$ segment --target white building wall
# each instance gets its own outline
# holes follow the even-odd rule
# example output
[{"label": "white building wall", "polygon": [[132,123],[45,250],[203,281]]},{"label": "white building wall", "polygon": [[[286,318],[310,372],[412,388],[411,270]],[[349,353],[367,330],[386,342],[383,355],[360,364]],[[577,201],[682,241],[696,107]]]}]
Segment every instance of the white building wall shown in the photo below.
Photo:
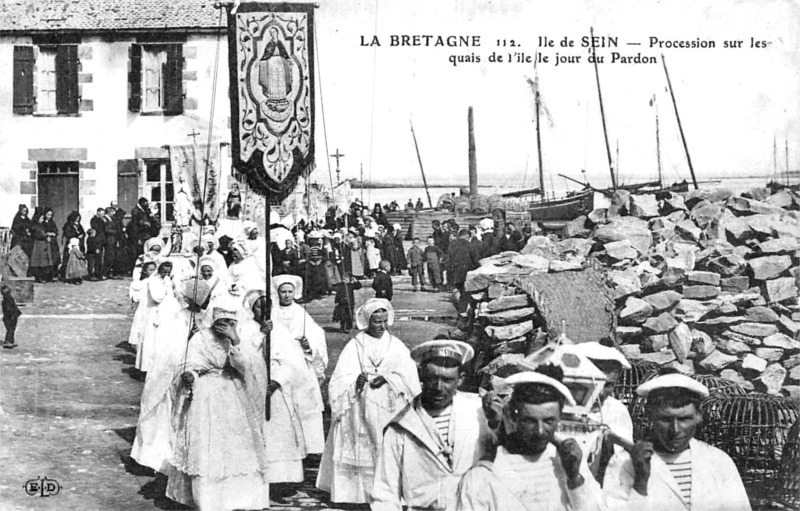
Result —
[{"label": "white building wall", "polygon": [[[213,35],[190,35],[184,46],[184,113],[178,116],[144,115],[128,111],[128,79],[129,49],[134,40],[108,42],[99,37],[84,37],[79,48],[80,61],[81,113],[77,116],[52,116],[18,115],[13,113],[13,47],[19,44],[31,44],[30,38],[0,37],[0,69],[6,70],[0,79],[0,225],[9,226],[19,204],[40,205],[36,193],[37,163],[30,159],[30,149],[85,148],[85,159],[81,162],[79,197],[83,223],[87,224],[95,209],[117,199],[117,161],[137,158],[137,148],[160,148],[165,145],[187,145],[192,143],[191,132],[200,132],[196,143],[207,143],[217,40]],[[227,39],[223,32],[219,46],[220,54],[212,143],[230,142],[227,53]],[[230,160],[228,147],[222,150],[222,176],[230,176]],[[222,178],[222,197],[226,196],[228,179]],[[59,225],[66,219],[56,218]]]}]

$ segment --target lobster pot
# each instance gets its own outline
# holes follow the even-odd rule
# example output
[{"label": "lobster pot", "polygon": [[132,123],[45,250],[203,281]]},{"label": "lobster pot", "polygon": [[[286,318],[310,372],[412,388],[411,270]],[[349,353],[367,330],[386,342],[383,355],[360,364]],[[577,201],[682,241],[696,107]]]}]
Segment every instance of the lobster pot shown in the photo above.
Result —
[{"label": "lobster pot", "polygon": [[800,509],[800,420],[797,420],[789,430],[781,459],[780,470],[778,480],[779,484],[776,493],[781,504],[791,509]]},{"label": "lobster pot", "polygon": [[754,509],[768,507],[774,503],[781,488],[780,474],[782,454],[788,439],[790,427],[796,422],[799,414],[798,407],[790,398],[757,393],[744,395],[730,395],[712,394],[703,404],[705,426],[701,439],[727,453],[736,464]]},{"label": "lobster pot", "polygon": [[[744,391],[736,382],[712,375],[693,375],[692,378],[704,384],[709,389],[711,396],[703,402],[705,403],[717,395],[730,396],[745,395]],[[650,425],[645,415],[647,399],[636,395],[634,387],[633,394],[633,399],[629,405],[629,409],[634,428],[634,440],[641,440],[649,429]],[[701,440],[714,444],[705,438],[703,432],[702,424],[696,431],[696,437]],[[640,382],[643,383],[648,380],[657,375],[657,370],[646,374]],[[704,424],[709,424],[710,420],[708,416],[704,416]]]},{"label": "lobster pot", "polygon": [[465,214],[470,212],[470,198],[462,196],[455,198],[454,204],[454,211],[458,213],[465,213]]},{"label": "lobster pot", "polygon": [[630,412],[630,406],[636,395],[636,388],[654,375],[660,366],[656,363],[641,359],[639,360],[631,361],[631,369],[623,370],[617,383],[614,388],[614,396],[625,405],[628,406]]},{"label": "lobster pot", "polygon": [[478,195],[470,197],[470,208],[472,213],[480,215],[488,214],[491,210],[491,202],[489,197],[484,195]]},{"label": "lobster pot", "polygon": [[454,199],[451,195],[447,194],[443,194],[438,198],[436,209],[440,211],[453,211],[454,205]]}]

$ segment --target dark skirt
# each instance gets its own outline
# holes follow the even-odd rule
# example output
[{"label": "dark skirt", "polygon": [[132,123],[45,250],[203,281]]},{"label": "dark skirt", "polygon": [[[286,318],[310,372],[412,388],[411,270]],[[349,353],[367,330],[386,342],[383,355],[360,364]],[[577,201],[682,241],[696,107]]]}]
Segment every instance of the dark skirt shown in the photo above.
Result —
[{"label": "dark skirt", "polygon": [[30,268],[43,268],[55,266],[58,264],[59,260],[57,251],[53,251],[51,244],[43,240],[35,240],[33,246],[30,262]]}]

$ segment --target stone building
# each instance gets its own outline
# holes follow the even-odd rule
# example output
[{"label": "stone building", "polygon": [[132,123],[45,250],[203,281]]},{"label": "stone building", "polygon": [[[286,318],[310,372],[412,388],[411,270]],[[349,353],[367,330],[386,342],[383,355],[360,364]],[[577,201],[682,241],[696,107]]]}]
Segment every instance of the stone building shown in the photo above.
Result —
[{"label": "stone building", "polygon": [[[9,226],[18,204],[53,207],[59,227],[71,210],[79,210],[86,224],[96,208],[115,200],[128,212],[141,195],[160,205],[163,222],[173,220],[173,176],[171,160],[175,147],[207,143],[211,126],[211,147],[223,180],[221,193],[225,193],[231,166],[226,145],[230,139],[226,18],[206,0],[5,0],[0,3],[0,68],[7,70],[0,82],[0,225]],[[216,112],[210,124],[212,105]],[[214,64],[219,51],[219,66]],[[216,95],[212,93],[216,77]]]}]

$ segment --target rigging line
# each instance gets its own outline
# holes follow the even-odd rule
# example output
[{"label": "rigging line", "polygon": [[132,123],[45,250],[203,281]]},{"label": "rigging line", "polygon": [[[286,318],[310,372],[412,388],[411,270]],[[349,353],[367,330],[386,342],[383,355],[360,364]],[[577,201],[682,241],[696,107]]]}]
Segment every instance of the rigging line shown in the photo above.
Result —
[{"label": "rigging line", "polygon": [[[214,70],[214,76],[212,82],[212,92],[209,119],[208,137],[204,176],[203,193],[200,204],[200,220],[198,226],[198,246],[202,247],[201,241],[202,235],[203,221],[205,217],[205,205],[208,182],[210,162],[211,145],[213,133],[213,128],[219,65],[219,58],[221,41],[223,9],[220,9],[217,27],[217,37]],[[193,308],[196,304],[198,285],[200,277],[200,253],[196,254],[197,262],[195,268],[195,278],[192,301]],[[190,336],[193,329],[196,325],[196,313],[193,309],[191,313],[190,330]],[[187,340],[182,365],[182,373],[185,372],[186,362],[188,351],[188,338]],[[193,150],[193,154],[196,162],[196,152]]]},{"label": "rigging line", "polygon": [[313,28],[314,32],[314,45],[317,63],[317,81],[319,86],[320,108],[322,116],[323,126],[323,130],[325,145],[326,158],[330,183],[331,189],[331,194],[333,197],[334,191],[334,187],[333,183],[329,149],[328,142],[325,113],[322,90],[321,67],[320,63],[318,39],[316,29],[316,25],[315,23]]},{"label": "rigging line", "polygon": [[[371,175],[373,167],[373,154],[374,132],[375,106],[375,90],[377,62],[377,48],[373,48],[373,68],[371,90],[372,94],[371,99],[371,114],[370,131],[369,154],[369,180],[371,183]],[[377,35],[378,15],[378,2],[376,0],[375,5],[374,30],[373,33]],[[367,202],[371,204],[371,193],[372,187],[370,187],[367,192],[368,196]],[[364,186],[363,181],[360,186]]]}]

